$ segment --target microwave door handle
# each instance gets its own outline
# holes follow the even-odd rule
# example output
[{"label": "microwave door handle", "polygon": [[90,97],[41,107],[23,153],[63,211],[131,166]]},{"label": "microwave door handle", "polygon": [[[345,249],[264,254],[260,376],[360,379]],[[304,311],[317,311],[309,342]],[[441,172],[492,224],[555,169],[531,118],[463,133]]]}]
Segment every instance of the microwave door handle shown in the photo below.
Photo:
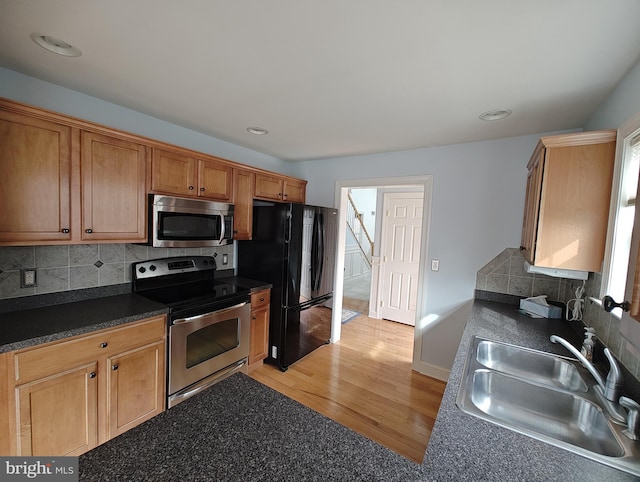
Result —
[{"label": "microwave door handle", "polygon": [[225,238],[225,222],[224,215],[222,214],[220,214],[221,228],[221,233],[219,241],[219,243],[222,243]]}]

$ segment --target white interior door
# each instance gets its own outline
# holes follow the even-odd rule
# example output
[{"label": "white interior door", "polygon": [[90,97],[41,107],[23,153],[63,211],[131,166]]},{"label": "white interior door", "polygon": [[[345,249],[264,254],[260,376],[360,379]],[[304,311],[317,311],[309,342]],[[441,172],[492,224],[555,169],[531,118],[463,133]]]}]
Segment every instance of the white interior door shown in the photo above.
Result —
[{"label": "white interior door", "polygon": [[381,302],[380,313],[382,318],[415,326],[419,264],[422,228],[423,192],[415,192],[411,193],[384,193],[381,256],[381,291],[380,296]]}]

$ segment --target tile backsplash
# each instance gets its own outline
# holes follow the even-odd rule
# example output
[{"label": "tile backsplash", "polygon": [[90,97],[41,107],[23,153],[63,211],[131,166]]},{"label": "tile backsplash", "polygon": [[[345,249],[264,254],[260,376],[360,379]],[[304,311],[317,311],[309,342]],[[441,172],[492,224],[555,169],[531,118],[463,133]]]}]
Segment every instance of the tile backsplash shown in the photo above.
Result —
[{"label": "tile backsplash", "polygon": [[[135,262],[164,257],[174,257],[188,255],[216,255],[218,269],[230,269],[234,267],[234,245],[211,248],[157,248],[132,244],[86,244],[80,245],[0,247],[0,300],[40,294],[59,292],[127,283],[131,281],[131,265]],[[21,269],[36,269],[37,287],[21,288]],[[225,253],[228,260],[226,265],[222,265],[222,258]]]},{"label": "tile backsplash", "polygon": [[[535,273],[527,273],[524,266],[525,260],[518,248],[507,248],[478,271],[476,279],[476,289],[486,291],[528,297],[546,294],[550,300],[566,303],[576,297],[576,289],[582,285],[582,281],[551,277]],[[630,343],[621,336],[619,331],[620,321],[618,317],[603,310],[600,304],[592,299],[599,300],[602,280],[600,273],[590,273],[584,285],[584,302],[582,314],[584,324],[595,328],[598,339],[613,352],[616,357],[636,379],[640,379],[640,355]]]}]

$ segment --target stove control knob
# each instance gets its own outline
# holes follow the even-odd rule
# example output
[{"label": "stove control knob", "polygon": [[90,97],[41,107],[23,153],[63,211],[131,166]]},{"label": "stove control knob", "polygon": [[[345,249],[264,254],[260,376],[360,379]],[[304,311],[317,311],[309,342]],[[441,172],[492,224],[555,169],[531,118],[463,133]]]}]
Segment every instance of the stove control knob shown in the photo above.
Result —
[{"label": "stove control knob", "polygon": [[149,268],[152,272],[156,270],[156,269],[155,265],[151,265]]},{"label": "stove control knob", "polygon": [[140,267],[138,271],[141,273],[142,273],[146,272],[146,268],[144,267]]}]

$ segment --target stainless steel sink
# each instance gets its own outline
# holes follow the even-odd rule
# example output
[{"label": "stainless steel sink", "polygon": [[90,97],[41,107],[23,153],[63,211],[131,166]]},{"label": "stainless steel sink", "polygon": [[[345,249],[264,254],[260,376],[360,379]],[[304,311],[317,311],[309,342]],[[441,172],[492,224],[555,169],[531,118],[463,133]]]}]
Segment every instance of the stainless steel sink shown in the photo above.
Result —
[{"label": "stainless steel sink", "polygon": [[484,340],[477,343],[476,358],[479,363],[488,368],[537,382],[543,384],[557,387],[572,391],[587,392],[588,388],[580,373],[574,364],[558,356],[549,356],[549,354],[521,347]]},{"label": "stainless steel sink", "polygon": [[630,440],[621,433],[625,427],[611,422],[601,408],[593,391],[594,382],[576,360],[526,348],[475,337],[472,341],[457,398],[457,405],[464,412],[495,424],[551,444],[635,475],[640,475],[640,444]]}]

